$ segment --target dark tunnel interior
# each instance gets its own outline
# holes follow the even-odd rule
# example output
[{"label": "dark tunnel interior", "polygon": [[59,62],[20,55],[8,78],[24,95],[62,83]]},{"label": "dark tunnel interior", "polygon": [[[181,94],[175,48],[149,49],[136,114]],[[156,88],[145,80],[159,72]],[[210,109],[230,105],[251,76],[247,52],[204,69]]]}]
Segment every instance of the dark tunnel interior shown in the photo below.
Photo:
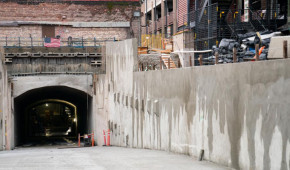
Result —
[{"label": "dark tunnel interior", "polygon": [[91,109],[91,96],[84,92],[73,88],[62,86],[51,86],[31,90],[21,95],[14,99],[14,113],[15,125],[14,129],[15,133],[15,140],[16,146],[19,146],[30,143],[37,144],[47,144],[47,142],[55,142],[64,138],[69,139],[74,141],[77,140],[78,133],[83,134],[89,130],[89,121]]}]

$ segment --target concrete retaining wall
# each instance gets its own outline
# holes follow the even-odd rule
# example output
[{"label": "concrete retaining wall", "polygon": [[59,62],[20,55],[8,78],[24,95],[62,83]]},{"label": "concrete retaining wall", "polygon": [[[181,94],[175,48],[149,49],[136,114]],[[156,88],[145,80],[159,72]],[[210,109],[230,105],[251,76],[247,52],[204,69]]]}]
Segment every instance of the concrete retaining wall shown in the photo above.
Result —
[{"label": "concrete retaining wall", "polygon": [[281,60],[232,64],[185,68],[181,69],[141,72],[134,72],[136,41],[127,39],[125,42],[107,43],[107,81],[97,82],[109,90],[108,95],[104,95],[106,104],[104,112],[108,112],[109,127],[112,131],[112,145],[142,148],[157,149],[197,156],[202,148],[205,152],[204,159],[239,169],[290,169],[290,133],[289,129],[290,113],[290,66],[290,60]]},{"label": "concrete retaining wall", "polygon": [[14,120],[14,115],[11,113],[13,112],[12,107],[13,105],[11,91],[11,84],[8,80],[8,77],[7,72],[4,65],[3,64],[4,59],[3,52],[3,48],[0,48],[0,151],[3,150],[7,149],[8,150],[14,147],[13,142],[14,144],[14,139],[12,138],[12,134],[14,130],[12,123]]}]

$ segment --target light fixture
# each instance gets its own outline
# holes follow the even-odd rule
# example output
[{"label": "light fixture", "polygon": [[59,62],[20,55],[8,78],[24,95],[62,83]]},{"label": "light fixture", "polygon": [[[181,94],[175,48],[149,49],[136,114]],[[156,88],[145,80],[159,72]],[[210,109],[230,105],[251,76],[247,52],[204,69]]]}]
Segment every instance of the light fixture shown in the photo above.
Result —
[{"label": "light fixture", "polygon": [[48,107],[48,104],[46,102],[45,106]]},{"label": "light fixture", "polygon": [[73,121],[76,122],[76,118],[74,118]]}]

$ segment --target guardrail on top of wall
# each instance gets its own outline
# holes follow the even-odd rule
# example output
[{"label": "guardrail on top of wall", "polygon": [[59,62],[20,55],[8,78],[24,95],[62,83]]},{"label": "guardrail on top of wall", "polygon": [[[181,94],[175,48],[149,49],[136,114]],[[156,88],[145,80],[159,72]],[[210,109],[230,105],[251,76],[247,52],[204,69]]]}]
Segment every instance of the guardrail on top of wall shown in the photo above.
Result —
[{"label": "guardrail on top of wall", "polygon": [[[40,47],[45,46],[45,38],[35,37],[0,37],[0,46],[3,46],[7,48],[28,47]],[[78,48],[89,47],[100,47],[104,45],[106,41],[115,41],[115,39],[106,39],[86,38],[69,38],[67,39],[60,39],[60,47],[74,47]]]}]

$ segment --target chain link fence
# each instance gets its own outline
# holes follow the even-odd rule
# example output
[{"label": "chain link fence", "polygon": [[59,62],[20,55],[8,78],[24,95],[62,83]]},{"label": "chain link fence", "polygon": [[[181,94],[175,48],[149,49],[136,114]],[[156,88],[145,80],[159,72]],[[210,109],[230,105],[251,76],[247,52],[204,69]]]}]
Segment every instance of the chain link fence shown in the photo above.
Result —
[{"label": "chain link fence", "polygon": [[214,4],[201,9],[197,10],[187,14],[184,17],[184,25],[186,25],[185,30],[185,48],[193,48],[196,50],[206,50],[211,49],[212,46],[217,44],[218,32],[218,4]]}]

